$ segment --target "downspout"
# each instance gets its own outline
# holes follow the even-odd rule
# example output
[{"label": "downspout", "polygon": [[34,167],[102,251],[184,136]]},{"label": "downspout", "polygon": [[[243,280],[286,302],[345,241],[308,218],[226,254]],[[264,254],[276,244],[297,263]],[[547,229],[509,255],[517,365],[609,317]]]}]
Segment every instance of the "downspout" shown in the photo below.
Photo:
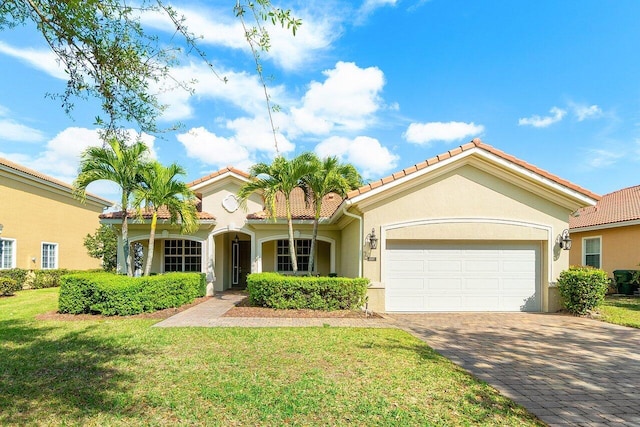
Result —
[{"label": "downspout", "polygon": [[362,277],[363,263],[363,218],[357,215],[347,212],[347,207],[352,204],[347,200],[347,205],[343,206],[342,213],[347,216],[357,219],[360,223],[359,228],[358,251],[358,277],[360,278]]}]

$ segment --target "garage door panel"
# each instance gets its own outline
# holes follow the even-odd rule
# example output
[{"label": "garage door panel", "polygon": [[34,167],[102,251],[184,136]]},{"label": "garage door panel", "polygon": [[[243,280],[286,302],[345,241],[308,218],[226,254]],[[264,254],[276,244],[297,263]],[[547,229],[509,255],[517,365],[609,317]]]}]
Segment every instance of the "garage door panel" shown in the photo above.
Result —
[{"label": "garage door panel", "polygon": [[431,242],[414,242],[400,246],[389,245],[390,249],[385,252],[385,279],[388,311],[540,311],[539,286],[539,259],[540,245],[534,242],[525,244],[460,244],[456,246],[449,244],[438,244]]},{"label": "garage door panel", "polygon": [[426,264],[428,271],[436,273],[437,272],[449,272],[454,271],[459,272],[463,270],[463,265],[460,260],[444,259],[436,260],[428,260]]}]

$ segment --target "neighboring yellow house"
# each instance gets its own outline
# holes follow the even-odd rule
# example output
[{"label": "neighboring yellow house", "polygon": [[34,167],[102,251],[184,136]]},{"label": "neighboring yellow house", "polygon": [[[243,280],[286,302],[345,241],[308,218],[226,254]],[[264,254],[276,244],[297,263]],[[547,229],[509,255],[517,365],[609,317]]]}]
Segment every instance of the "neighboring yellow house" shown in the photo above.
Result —
[{"label": "neighboring yellow house", "polygon": [[74,199],[70,185],[0,157],[0,269],[18,268],[29,269],[50,269],[61,268],[82,270],[100,268],[100,260],[89,257],[83,243],[84,236],[95,231],[100,226],[99,215],[113,203],[97,196],[87,194],[86,204]]},{"label": "neighboring yellow house", "polygon": [[609,277],[613,277],[613,270],[638,270],[640,262],[640,186],[633,186],[604,195],[595,206],[580,209],[571,217],[569,223],[572,242],[570,261],[571,265],[589,265],[606,271]]},{"label": "neighboring yellow house", "polygon": [[[368,293],[369,308],[378,312],[483,311],[519,311],[552,312],[560,308],[555,282],[560,272],[569,267],[569,254],[560,248],[559,237],[568,226],[568,217],[577,209],[595,204],[599,196],[477,140],[350,192],[344,200],[334,194],[326,197],[319,229],[316,274],[335,274],[348,277],[368,277],[372,283]],[[241,186],[249,180],[248,174],[233,168],[227,168],[188,184],[200,197],[201,225],[197,232],[187,236],[179,235],[177,226],[170,226],[165,218],[159,221],[153,272],[182,270],[206,272],[210,293],[243,286],[247,272],[276,271],[286,273],[290,271],[287,224],[282,206],[278,205],[277,221],[268,219],[260,195],[249,198],[246,211],[239,207],[235,196]],[[295,237],[300,272],[307,273],[313,212],[304,202],[302,192],[292,194]],[[129,228],[130,240],[146,249],[150,222],[146,218],[143,223],[132,223]],[[119,214],[112,213],[101,216],[103,223],[120,224]]]}]

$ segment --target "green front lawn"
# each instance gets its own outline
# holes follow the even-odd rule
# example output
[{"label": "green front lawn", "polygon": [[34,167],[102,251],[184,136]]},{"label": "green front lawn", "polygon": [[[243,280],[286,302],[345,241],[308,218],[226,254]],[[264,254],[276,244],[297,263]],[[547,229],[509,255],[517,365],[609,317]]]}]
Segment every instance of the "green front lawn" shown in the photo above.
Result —
[{"label": "green front lawn", "polygon": [[607,322],[636,328],[640,328],[640,298],[626,297],[617,297],[609,296],[605,298],[605,302],[598,308],[602,320]]},{"label": "green front lawn", "polygon": [[57,309],[57,289],[18,292],[16,296],[0,299],[0,425],[261,425],[520,425],[542,425],[535,418],[488,386],[477,381],[410,335],[399,330],[320,328],[253,328],[150,328],[156,320],[124,318],[76,321],[41,321],[33,319],[36,314]]}]

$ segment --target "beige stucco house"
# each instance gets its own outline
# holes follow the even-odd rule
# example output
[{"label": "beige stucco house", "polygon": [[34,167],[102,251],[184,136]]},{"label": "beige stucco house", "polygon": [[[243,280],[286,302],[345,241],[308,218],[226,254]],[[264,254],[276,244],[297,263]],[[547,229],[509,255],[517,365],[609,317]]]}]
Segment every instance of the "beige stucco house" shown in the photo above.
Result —
[{"label": "beige stucco house", "polygon": [[90,257],[82,242],[88,233],[94,233],[100,225],[99,216],[112,202],[88,193],[85,204],[72,197],[72,186],[53,178],[0,157],[0,256],[0,269],[18,268],[29,269],[50,269],[61,268],[82,270],[100,268],[100,260]]},{"label": "beige stucco house", "polygon": [[583,208],[575,212],[569,219],[572,244],[570,259],[571,265],[588,265],[605,270],[609,277],[613,277],[613,270],[640,269],[640,220],[640,186],[634,186],[603,195],[596,205]]},{"label": "beige stucco house", "polygon": [[[555,283],[559,273],[569,266],[569,254],[558,246],[558,237],[568,226],[569,215],[577,209],[596,204],[599,196],[481,142],[473,141],[351,192],[344,200],[336,195],[327,195],[320,227],[316,273],[369,278],[372,283],[369,292],[369,308],[376,311],[421,312],[430,311],[556,311],[559,306]],[[201,199],[201,225],[199,231],[189,236],[178,235],[176,227],[160,222],[153,269],[158,272],[180,269],[207,272],[210,292],[242,286],[248,272],[289,271],[286,221],[282,218],[274,221],[267,218],[260,195],[253,195],[245,209],[239,207],[235,196],[238,190],[249,178],[248,174],[228,167],[189,184]],[[293,195],[295,237],[301,272],[308,266],[308,248],[312,230],[311,211],[304,203],[301,192]],[[146,247],[149,225],[143,223],[130,225],[130,238]],[[102,215],[103,222],[120,223],[115,214]],[[371,240],[379,243],[373,249]]]}]

